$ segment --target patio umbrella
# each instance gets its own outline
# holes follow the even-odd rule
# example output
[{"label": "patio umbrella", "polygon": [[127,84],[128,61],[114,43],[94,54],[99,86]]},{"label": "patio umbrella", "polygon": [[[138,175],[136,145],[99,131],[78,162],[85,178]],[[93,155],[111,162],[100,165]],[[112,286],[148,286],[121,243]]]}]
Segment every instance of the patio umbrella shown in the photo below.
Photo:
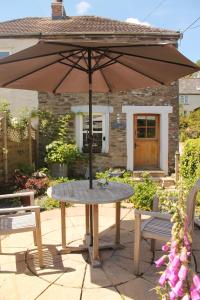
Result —
[{"label": "patio umbrella", "polygon": [[22,51],[5,58],[0,61],[0,87],[31,90],[35,90],[43,92],[62,93],[89,93],[89,135],[88,139],[89,147],[89,176],[90,188],[92,188],[92,92],[101,92],[105,93],[110,92],[126,91],[138,88],[153,87],[157,87],[161,85],[166,85],[179,78],[199,70],[198,66],[193,63],[185,57],[171,44],[135,44],[104,42],[88,41],[58,41],[41,40],[35,45]]}]

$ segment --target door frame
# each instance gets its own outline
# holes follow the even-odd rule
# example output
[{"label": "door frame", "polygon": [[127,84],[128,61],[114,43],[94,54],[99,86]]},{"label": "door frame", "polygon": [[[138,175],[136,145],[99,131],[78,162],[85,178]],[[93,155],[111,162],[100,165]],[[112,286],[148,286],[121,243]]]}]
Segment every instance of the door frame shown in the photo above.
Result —
[{"label": "door frame", "polygon": [[[156,118],[156,127],[155,125],[156,133],[156,137],[154,138],[148,138],[149,141],[155,141],[156,139],[158,152],[157,159],[157,166],[154,168],[159,169],[160,167],[160,114],[146,113],[139,113],[137,114],[133,114],[133,124],[134,128],[133,133],[133,142],[134,142],[133,146],[134,150],[135,150],[135,144],[137,125],[136,117],[139,116],[144,116],[146,117],[151,116],[155,116]],[[135,151],[133,153],[134,156],[133,161],[135,161]],[[140,138],[136,138],[139,140],[140,140]],[[144,169],[145,171],[145,166]],[[141,139],[142,141],[142,138]],[[138,168],[137,169],[138,171]]]},{"label": "door frame", "polygon": [[166,175],[168,174],[168,157],[169,135],[169,113],[172,113],[174,107],[170,106],[140,106],[128,105],[126,106],[122,106],[122,112],[126,114],[126,131],[127,153],[127,169],[133,171],[134,169],[134,141],[133,136],[134,130],[133,119],[133,115],[136,114],[142,113],[159,114],[160,116],[160,164],[159,166],[161,170],[163,170]]}]

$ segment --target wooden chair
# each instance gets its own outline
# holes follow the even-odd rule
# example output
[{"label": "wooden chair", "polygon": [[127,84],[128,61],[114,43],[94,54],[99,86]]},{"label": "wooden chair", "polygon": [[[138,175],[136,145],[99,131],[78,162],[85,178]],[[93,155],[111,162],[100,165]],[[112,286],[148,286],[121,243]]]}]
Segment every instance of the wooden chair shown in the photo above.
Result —
[{"label": "wooden chair", "polygon": [[27,206],[10,208],[0,208],[0,254],[2,253],[1,242],[1,235],[5,235],[22,232],[33,231],[34,244],[37,245],[38,249],[39,263],[40,267],[43,267],[42,244],[41,234],[40,213],[40,206],[34,206],[34,192],[20,192],[22,193],[10,194],[0,195],[0,199],[6,199],[26,196],[30,196],[30,202],[31,206]]},{"label": "wooden chair", "polygon": [[[151,212],[143,211],[139,210],[135,210],[135,232],[134,255],[134,271],[135,275],[139,274],[140,253],[141,249],[141,239],[143,238],[151,240],[151,249],[154,253],[155,249],[155,241],[158,240],[165,242],[170,241],[171,237],[172,224],[170,220],[172,215],[166,213],[162,213],[158,212],[158,197],[154,197],[153,211]],[[200,178],[194,186],[190,191],[187,200],[187,213],[189,224],[189,229],[192,234],[194,226],[194,222],[195,204],[196,196],[200,187]],[[141,215],[145,215],[150,216],[150,218],[141,223]]]}]

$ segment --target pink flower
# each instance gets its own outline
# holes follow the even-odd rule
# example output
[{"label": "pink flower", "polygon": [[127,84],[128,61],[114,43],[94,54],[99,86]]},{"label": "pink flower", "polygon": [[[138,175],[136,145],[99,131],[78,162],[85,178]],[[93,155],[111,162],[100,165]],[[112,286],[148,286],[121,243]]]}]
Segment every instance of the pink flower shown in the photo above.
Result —
[{"label": "pink flower", "polygon": [[166,252],[169,251],[169,246],[170,245],[166,244],[162,246],[162,251]]},{"label": "pink flower", "polygon": [[167,269],[166,274],[166,276],[168,280],[171,287],[174,287],[178,281],[179,280],[177,272],[172,271],[174,270]]},{"label": "pink flower", "polygon": [[185,294],[183,298],[181,299],[184,300],[190,300],[191,299],[189,295],[190,294]]},{"label": "pink flower", "polygon": [[165,286],[164,285],[166,282],[166,276],[165,271],[161,276],[159,280],[160,281],[158,281],[161,286]]},{"label": "pink flower", "polygon": [[169,292],[170,300],[177,300],[177,298],[176,294],[172,291]]},{"label": "pink flower", "polygon": [[173,291],[176,295],[176,296],[181,297],[183,296],[183,282],[182,281],[178,281],[175,287],[172,289]]},{"label": "pink flower", "polygon": [[173,260],[171,264],[172,268],[175,269],[179,268],[180,266],[180,259],[178,255],[176,255]]},{"label": "pink flower", "polygon": [[197,290],[194,289],[190,291],[191,299],[192,300],[200,300],[200,296]]},{"label": "pink flower", "polygon": [[171,244],[171,249],[176,248],[177,244],[177,241],[175,240],[173,240]]},{"label": "pink flower", "polygon": [[155,262],[157,268],[160,267],[165,263],[166,259],[167,256],[165,255],[163,256],[156,261]]},{"label": "pink flower", "polygon": [[188,268],[184,265],[182,265],[178,273],[178,276],[180,280],[185,280],[187,276],[188,270]]},{"label": "pink flower", "polygon": [[167,256],[169,257],[169,261],[172,262],[175,256],[175,254],[173,253],[171,253]]},{"label": "pink flower", "polygon": [[189,253],[187,251],[186,247],[184,247],[181,252],[180,257],[180,261],[183,262],[187,262],[187,260]]},{"label": "pink flower", "polygon": [[193,281],[195,288],[199,293],[200,291],[200,277],[198,275],[194,275],[193,277]]}]

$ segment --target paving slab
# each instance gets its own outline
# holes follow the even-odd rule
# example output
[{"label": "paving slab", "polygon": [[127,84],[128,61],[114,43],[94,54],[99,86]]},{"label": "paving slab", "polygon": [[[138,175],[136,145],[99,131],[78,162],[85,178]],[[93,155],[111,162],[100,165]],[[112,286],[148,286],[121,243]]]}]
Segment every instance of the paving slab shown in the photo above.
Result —
[{"label": "paving slab", "polygon": [[[142,276],[136,277],[133,272],[134,221],[134,213],[132,207],[121,208],[121,242],[124,246],[124,249],[114,250],[104,250],[100,251],[102,266],[101,268],[94,269],[90,266],[87,252],[79,253],[64,254],[60,255],[59,250],[61,246],[60,209],[56,209],[41,213],[44,263],[45,267],[41,270],[39,266],[37,248],[33,244],[33,235],[29,232],[3,237],[2,246],[4,253],[0,255],[0,300],[49,300],[59,298],[59,300],[65,299],[74,300],[130,300],[144,300],[147,298],[150,300],[157,299],[157,297],[152,289],[156,286],[159,276],[158,271],[153,263],[153,255],[150,249],[150,241],[142,240],[140,271]],[[85,230],[85,209],[83,205],[74,205],[66,209],[66,227],[67,243],[72,246],[77,246],[82,244]],[[100,236],[100,242],[105,243],[115,241],[115,209],[113,205],[109,205],[100,207],[100,224],[99,228]],[[193,253],[197,263],[197,269],[200,273],[200,229],[195,229],[194,236]],[[157,243],[155,256],[155,260],[163,254],[161,250],[162,243]],[[195,261],[192,259],[193,266]]]},{"label": "paving slab", "polygon": [[123,300],[119,293],[118,294],[117,290],[113,287],[109,288],[105,288],[89,289],[84,289],[82,295],[82,300],[92,300],[96,299],[111,300]]},{"label": "paving slab", "polygon": [[119,291],[122,296],[124,300],[143,300],[147,299],[150,300],[154,300],[158,299],[158,298],[154,290],[153,291],[154,286],[145,280],[141,278],[137,278],[134,280],[132,280],[124,284],[117,286],[118,291]]}]

